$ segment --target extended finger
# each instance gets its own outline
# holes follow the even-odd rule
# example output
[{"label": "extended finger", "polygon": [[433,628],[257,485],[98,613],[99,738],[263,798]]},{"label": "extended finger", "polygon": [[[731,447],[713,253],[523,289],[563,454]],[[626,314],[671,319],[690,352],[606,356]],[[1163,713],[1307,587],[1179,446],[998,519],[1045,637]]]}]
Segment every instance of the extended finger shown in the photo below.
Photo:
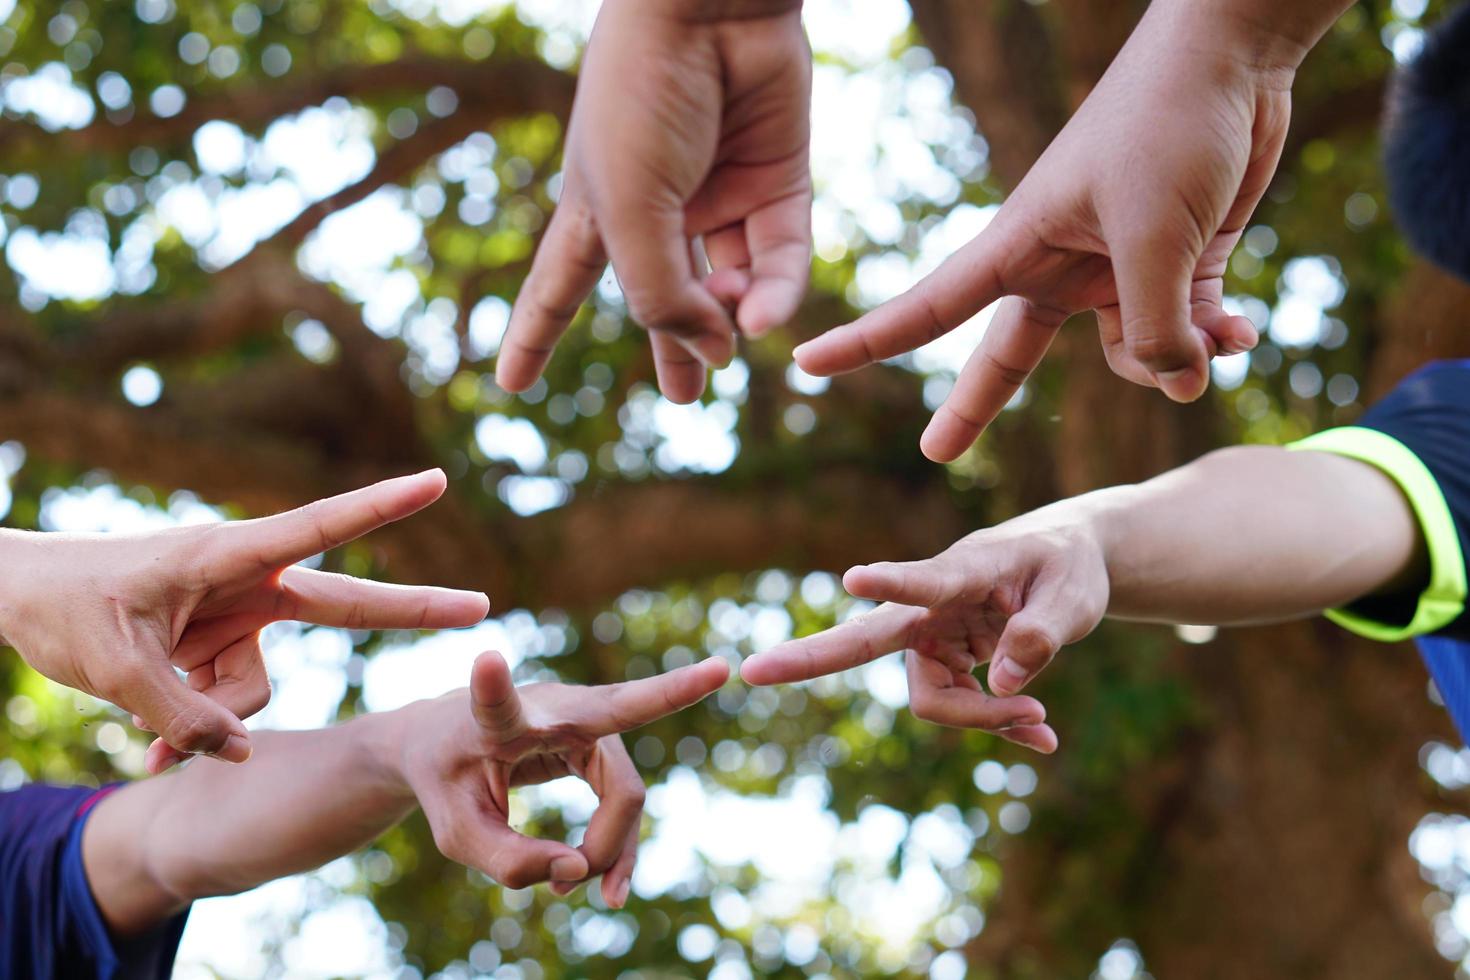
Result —
[{"label": "extended finger", "polygon": [[998,269],[1006,254],[1003,229],[993,224],[913,287],[850,324],[840,326],[795,348],[795,358],[802,369],[813,375],[827,376],[846,372],[917,349],[957,327],[1003,295]]},{"label": "extended finger", "polygon": [[426,586],[407,586],[384,583],[293,566],[283,573],[276,617],[326,626],[353,629],[444,629],[472,626],[482,621],[489,611],[489,599],[483,593]]},{"label": "extended finger", "polygon": [[955,385],[928,424],[920,442],[922,453],[935,462],[949,462],[960,456],[1003,410],[1044,357],[1066,316],[1060,312],[1042,309],[1019,297],[1003,299],[977,346],[957,378]]},{"label": "extended finger", "polygon": [[497,359],[495,373],[497,383],[507,391],[526,391],[541,375],[553,349],[606,269],[607,261],[591,210],[574,192],[567,191],[556,208],[533,258],[532,266],[515,301]]},{"label": "extended finger", "polygon": [[749,684],[762,686],[807,680],[857,667],[892,652],[906,648],[910,644],[914,625],[924,613],[923,609],[897,604],[885,604],[872,611],[811,636],[781,643],[764,652],[749,657],[741,664],[741,677]]},{"label": "extended finger", "polygon": [[633,729],[693,705],[720,688],[729,677],[729,666],[722,658],[712,657],[702,662],[643,679],[589,688],[585,696],[572,703],[565,719],[567,726],[583,734],[597,737],[613,735]]},{"label": "extended finger", "polygon": [[229,523],[218,527],[222,549],[216,558],[231,572],[238,574],[281,568],[347,543],[377,528],[414,514],[439,498],[448,483],[442,470],[436,469],[393,479],[326,499],[271,517]]}]

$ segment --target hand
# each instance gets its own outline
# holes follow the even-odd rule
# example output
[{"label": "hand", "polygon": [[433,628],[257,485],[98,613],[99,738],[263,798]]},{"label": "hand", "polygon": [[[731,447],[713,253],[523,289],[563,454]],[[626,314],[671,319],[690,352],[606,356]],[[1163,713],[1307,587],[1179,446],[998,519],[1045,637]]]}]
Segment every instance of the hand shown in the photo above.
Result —
[{"label": "hand", "polygon": [[[672,402],[693,402],[704,390],[706,365],[723,366],[733,354],[735,328],[757,337],[792,317],[804,292],[810,265],[810,55],[800,23],[800,0],[607,0],[586,51],[566,142],[562,194],[513,310],[497,364],[496,381],[508,391],[525,391],[539,378],[556,343],[602,274],[610,256],[633,319],[651,330],[659,386]],[[700,236],[713,273],[703,280],[691,246]]]},{"label": "hand", "polygon": [[[16,573],[0,583],[0,629],[30,666],[51,679],[134,711],[136,723],[163,736],[148,749],[148,770],[159,773],[187,753],[203,753],[237,763],[250,757],[249,737],[241,721],[268,703],[270,687],[259,644],[259,631],[270,622],[292,620],[353,629],[462,627],[480,622],[489,609],[483,594],[435,588],[395,586],[312,570],[294,564],[414,513],[436,500],[445,489],[445,476],[438,470],[384,482],[273,517],[139,534],[10,533],[0,538],[6,565]],[[187,672],[187,685],[180,682],[174,668]]]},{"label": "hand", "polygon": [[[728,665],[718,657],[650,678],[592,688],[550,683],[514,687],[506,663],[498,653],[486,652],[474,664],[470,688],[408,708],[401,768],[429,821],[437,847],[447,858],[480,870],[509,889],[550,880],[560,895],[601,874],[603,899],[614,909],[625,904],[636,859],[645,789],[619,734],[690,706],[720,688],[728,678]],[[509,793],[513,787],[538,784],[570,774],[585,780],[601,799],[579,847],[523,836],[509,826]]]},{"label": "hand", "polygon": [[813,375],[832,375],[913,350],[964,323],[989,304],[1006,297],[921,440],[924,453],[938,462],[956,459],[994,419],[1041,360],[1063,322],[1077,311],[1095,310],[1105,355],[1115,373],[1136,383],[1157,386],[1176,401],[1191,401],[1207,390],[1209,358],[1249,350],[1258,340],[1253,324],[1222,309],[1223,278],[1228,258],[1276,168],[1288,128],[1293,69],[1306,47],[1275,38],[1276,50],[1254,32],[1237,43],[1228,28],[1236,22],[1204,5],[1154,4],[1101,82],[981,234],[913,288],[851,324],[837,328],[797,348],[797,363]]},{"label": "hand", "polygon": [[[987,730],[1018,744],[1050,754],[1058,746],[1054,730],[1044,723],[1045,708],[1033,698],[1014,695],[1047,665],[1062,645],[1080,640],[1098,625],[1108,604],[1109,584],[1101,546],[1085,528],[1062,523],[1047,527],[1033,517],[970,535],[932,559],[860,566],[848,570],[843,583],[852,595],[885,603],[874,610],[819,634],[778,645],[743,662],[742,679],[754,685],[789,683],[856,667],[898,650],[906,651],[911,711],[921,719],[948,726]],[[988,661],[988,695],[970,672]]]}]

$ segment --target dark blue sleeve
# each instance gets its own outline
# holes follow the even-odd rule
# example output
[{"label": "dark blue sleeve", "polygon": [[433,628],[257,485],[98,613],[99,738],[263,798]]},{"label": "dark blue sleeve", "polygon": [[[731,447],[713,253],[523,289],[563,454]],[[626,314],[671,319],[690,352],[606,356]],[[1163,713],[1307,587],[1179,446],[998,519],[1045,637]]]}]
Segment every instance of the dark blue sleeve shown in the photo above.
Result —
[{"label": "dark blue sleeve", "polygon": [[[1437,361],[1412,374],[1366,412],[1356,425],[1388,435],[1409,449],[1431,475],[1442,496],[1453,531],[1436,541],[1430,528],[1424,530],[1434,556],[1447,553],[1449,562],[1457,556],[1461,581],[1467,580],[1466,556],[1470,556],[1470,360]],[[1462,591],[1458,613],[1426,634],[1470,641],[1470,619]],[[1389,597],[1380,601],[1385,608],[1412,606],[1413,597]]]},{"label": "dark blue sleeve", "polygon": [[96,803],[111,790],[34,784],[0,794],[0,974],[5,977],[66,978],[70,980],[162,980],[169,976],[187,913],[182,914],[151,933],[123,941],[112,938],[92,895],[82,858],[82,833]]},{"label": "dark blue sleeve", "polygon": [[1470,739],[1470,616],[1467,611],[1470,577],[1466,556],[1470,556],[1470,360],[1434,362],[1413,374],[1367,411],[1356,426],[1326,431],[1296,444],[1293,448],[1326,451],[1354,458],[1378,467],[1398,483],[1416,514],[1428,555],[1427,580],[1401,594],[1368,597],[1326,614],[1334,621],[1365,636],[1388,641],[1415,639],[1438,688],[1463,737]]}]

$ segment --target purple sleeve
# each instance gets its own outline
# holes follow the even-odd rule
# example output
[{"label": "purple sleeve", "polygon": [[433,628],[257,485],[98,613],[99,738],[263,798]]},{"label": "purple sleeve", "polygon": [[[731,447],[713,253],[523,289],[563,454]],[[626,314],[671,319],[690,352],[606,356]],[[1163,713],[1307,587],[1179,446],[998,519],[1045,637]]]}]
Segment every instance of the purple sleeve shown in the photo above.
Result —
[{"label": "purple sleeve", "polygon": [[96,803],[117,787],[94,789],[33,784],[0,794],[0,977],[65,977],[80,980],[149,980],[169,977],[187,912],[150,933],[121,942],[110,935],[90,890],[81,852],[82,831]]}]

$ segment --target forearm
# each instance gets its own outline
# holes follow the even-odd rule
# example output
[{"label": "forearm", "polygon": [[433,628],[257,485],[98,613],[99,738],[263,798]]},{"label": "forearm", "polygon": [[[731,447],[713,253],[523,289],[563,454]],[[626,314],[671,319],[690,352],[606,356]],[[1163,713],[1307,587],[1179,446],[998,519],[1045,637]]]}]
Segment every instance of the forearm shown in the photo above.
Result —
[{"label": "forearm", "polygon": [[14,632],[12,624],[21,613],[20,609],[21,601],[19,580],[26,572],[27,559],[23,549],[34,546],[35,533],[0,527],[0,647],[13,646],[7,636]]},{"label": "forearm", "polygon": [[179,772],[129,785],[103,801],[89,821],[83,843],[84,863],[97,901],[109,925],[121,934],[140,932],[158,924],[196,898],[239,892],[281,876],[307,870],[361,847],[404,818],[417,805],[399,767],[402,711],[367,716],[334,728],[308,732],[260,732],[254,736],[254,753],[249,762],[233,766],[202,757]]},{"label": "forearm", "polygon": [[1105,490],[1056,505],[1065,518],[1088,526],[1102,548],[1110,583],[1110,617],[1168,622],[1225,624],[1271,621],[1313,614],[1371,594],[1414,587],[1427,576],[1425,548],[1414,512],[1396,484],[1380,470],[1360,462],[1320,452],[1296,452],[1267,447],[1243,447],[1217,452],[1142,484]]}]

